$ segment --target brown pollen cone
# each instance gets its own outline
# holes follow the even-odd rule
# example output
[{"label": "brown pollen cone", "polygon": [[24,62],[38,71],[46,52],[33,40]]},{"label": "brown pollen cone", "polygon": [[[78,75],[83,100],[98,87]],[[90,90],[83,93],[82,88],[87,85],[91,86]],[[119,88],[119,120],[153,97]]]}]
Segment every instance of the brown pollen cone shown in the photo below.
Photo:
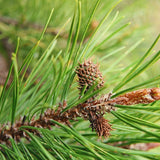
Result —
[{"label": "brown pollen cone", "polygon": [[112,130],[111,126],[108,122],[108,120],[107,120],[102,116],[104,115],[99,115],[94,112],[90,112],[89,120],[91,124],[92,125],[90,125],[93,131],[94,129],[97,133],[99,137],[103,137],[101,136],[108,137],[110,135],[110,131]]}]

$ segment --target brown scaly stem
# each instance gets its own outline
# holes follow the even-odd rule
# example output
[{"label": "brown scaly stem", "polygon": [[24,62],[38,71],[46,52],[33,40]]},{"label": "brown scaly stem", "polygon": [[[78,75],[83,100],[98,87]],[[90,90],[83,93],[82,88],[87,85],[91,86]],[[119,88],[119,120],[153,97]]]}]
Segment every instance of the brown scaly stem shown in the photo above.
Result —
[{"label": "brown scaly stem", "polygon": [[[9,139],[12,138],[17,142],[21,141],[20,140],[20,138],[24,137],[28,140],[30,140],[29,136],[24,132],[26,131],[21,130],[20,127],[25,126],[30,126],[40,128],[46,128],[51,129],[51,127],[55,125],[54,123],[49,120],[54,120],[65,124],[70,126],[70,124],[69,120],[73,120],[77,118],[77,117],[81,117],[85,119],[89,119],[91,121],[92,125],[92,129],[96,129],[98,131],[98,126],[101,121],[104,123],[107,123],[108,127],[109,128],[105,129],[108,133],[110,132],[106,129],[110,129],[112,127],[102,117],[102,116],[105,112],[103,106],[93,107],[93,108],[89,106],[93,105],[98,104],[102,101],[95,101],[89,104],[87,103],[80,104],[67,111],[62,114],[61,113],[62,110],[68,106],[64,100],[63,105],[61,103],[58,107],[58,110],[56,111],[53,109],[48,109],[43,113],[45,114],[41,115],[38,119],[36,119],[33,117],[30,122],[24,122],[24,117],[22,120],[22,118],[18,121],[12,126],[8,125],[3,125],[0,129],[0,143],[5,143],[8,145],[10,145],[10,143]],[[28,131],[38,136],[40,136],[40,134],[37,130],[31,129],[25,129]],[[92,119],[94,116],[94,121],[92,121]],[[98,135],[102,136],[104,135],[100,134]],[[109,134],[105,134],[106,136]],[[97,128],[97,129],[95,128],[96,126]],[[96,119],[97,117],[97,121]]]}]

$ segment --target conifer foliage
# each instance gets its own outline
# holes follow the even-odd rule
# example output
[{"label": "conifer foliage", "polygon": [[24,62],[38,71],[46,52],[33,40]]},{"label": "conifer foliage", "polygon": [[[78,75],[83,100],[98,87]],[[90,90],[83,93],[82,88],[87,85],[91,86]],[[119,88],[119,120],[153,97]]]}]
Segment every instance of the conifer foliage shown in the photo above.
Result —
[{"label": "conifer foliage", "polygon": [[[160,143],[160,128],[159,124],[160,108],[160,88],[157,87],[160,81],[160,76],[156,69],[152,68],[156,73],[152,78],[147,70],[159,60],[160,51],[153,52],[153,49],[159,40],[160,36],[159,34],[150,47],[146,46],[146,52],[142,55],[136,54],[135,59],[129,60],[127,55],[137,51],[142,39],[138,41],[133,39],[129,40],[128,31],[123,31],[130,23],[123,24],[122,19],[118,12],[113,12],[120,1],[107,1],[93,0],[89,12],[85,11],[85,5],[84,1],[78,0],[76,2],[74,13],[72,18],[68,19],[61,28],[55,29],[50,22],[59,23],[59,27],[64,14],[60,17],[62,9],[68,8],[68,1],[57,1],[58,7],[52,10],[44,27],[34,24],[21,22],[9,19],[1,18],[0,29],[2,29],[2,37],[6,35],[5,30],[15,31],[17,27],[20,30],[19,35],[27,35],[29,25],[37,33],[42,32],[37,40],[38,35],[31,39],[35,44],[26,55],[28,48],[26,50],[24,43],[21,47],[21,41],[18,37],[14,53],[12,53],[10,68],[5,76],[5,81],[0,82],[0,153],[0,159],[6,159],[51,160],[56,159],[61,160],[69,159],[92,160],[96,159],[105,160],[139,160],[143,158],[148,160],[152,159],[159,160],[160,156],[159,152],[147,151],[151,145],[156,146]],[[24,1],[24,3],[17,3],[22,9],[27,4],[30,6],[37,4],[43,4],[33,1]],[[128,46],[121,46],[123,39],[130,42]],[[21,53],[23,49],[25,53],[23,61],[18,61],[23,59]],[[102,9],[104,4],[109,8]],[[56,14],[53,21],[52,14]],[[49,44],[47,40],[53,38]],[[140,146],[145,146],[145,151]],[[47,6],[42,5],[40,9]],[[5,28],[6,24],[11,25]],[[65,29],[70,25],[69,30]],[[94,21],[96,25],[92,27]],[[97,15],[101,15],[97,19]],[[35,17],[29,16],[31,19]],[[127,62],[126,66],[123,62]],[[103,19],[101,16],[103,12]]]}]

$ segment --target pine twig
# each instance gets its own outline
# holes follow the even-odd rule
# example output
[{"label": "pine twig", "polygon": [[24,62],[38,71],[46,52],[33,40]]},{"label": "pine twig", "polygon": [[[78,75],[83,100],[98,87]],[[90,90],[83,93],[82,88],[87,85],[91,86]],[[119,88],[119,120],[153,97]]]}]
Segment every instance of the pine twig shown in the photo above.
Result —
[{"label": "pine twig", "polygon": [[[110,112],[115,109],[115,104],[128,105],[132,105],[141,103],[146,104],[153,102],[160,99],[160,88],[150,88],[146,89],[143,89],[127,93],[110,100],[111,94],[107,94],[96,100],[94,96],[83,103],[82,103],[64,112],[62,112],[67,106],[66,100],[59,104],[57,110],[53,109],[47,109],[44,114],[40,115],[38,119],[32,118],[30,122],[25,121],[26,117],[25,116],[15,123],[14,125],[4,124],[0,127],[0,143],[6,143],[7,145],[11,145],[10,138],[13,138],[18,143],[23,136],[30,141],[30,138],[23,129],[22,131],[20,127],[26,126],[25,130],[38,136],[41,136],[40,132],[36,129],[32,129],[26,128],[30,126],[31,127],[44,128],[51,129],[55,124],[50,120],[54,120],[67,125],[71,127],[70,120],[76,120],[77,117],[81,117],[86,120],[90,120],[92,130],[95,130],[100,137],[102,136],[107,137],[110,135],[110,131],[112,130],[111,126],[108,122],[103,116],[106,112]],[[90,61],[86,61],[82,64],[79,64],[77,71],[80,92],[84,91],[84,93],[96,82],[97,77],[99,81],[98,87],[94,89],[96,90],[103,86],[103,80],[102,75],[99,70],[97,65],[95,65]],[[83,82],[88,86],[85,91],[81,88],[85,85],[82,84]],[[87,81],[89,75],[91,76],[89,81]],[[95,74],[90,74],[93,73]]]}]

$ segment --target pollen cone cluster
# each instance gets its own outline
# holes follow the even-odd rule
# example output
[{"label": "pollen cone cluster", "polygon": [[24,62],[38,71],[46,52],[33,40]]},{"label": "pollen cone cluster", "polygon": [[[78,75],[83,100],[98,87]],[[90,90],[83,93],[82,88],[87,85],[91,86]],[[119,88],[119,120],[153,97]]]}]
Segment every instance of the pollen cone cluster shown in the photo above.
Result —
[{"label": "pollen cone cluster", "polygon": [[94,129],[97,133],[99,137],[103,137],[101,136],[108,137],[110,135],[110,131],[112,130],[111,126],[108,122],[108,120],[107,120],[101,115],[94,114],[94,112],[90,112],[90,116],[89,120],[91,124],[92,125],[90,125],[93,131]]}]

